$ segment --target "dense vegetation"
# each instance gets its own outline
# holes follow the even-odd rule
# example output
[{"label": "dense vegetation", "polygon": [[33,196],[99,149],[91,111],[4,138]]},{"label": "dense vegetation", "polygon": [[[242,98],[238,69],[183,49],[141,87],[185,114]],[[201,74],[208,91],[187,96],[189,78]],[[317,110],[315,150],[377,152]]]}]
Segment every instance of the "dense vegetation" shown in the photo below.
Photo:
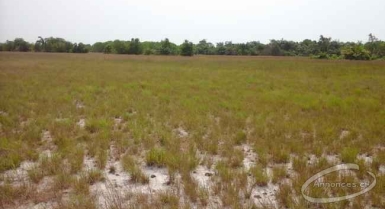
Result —
[{"label": "dense vegetation", "polygon": [[35,44],[27,42],[21,38],[17,38],[13,41],[6,41],[6,43],[0,43],[0,51],[16,51],[55,52],[64,52],[81,53],[94,52],[120,54],[173,55],[191,56],[195,54],[208,55],[249,55],[256,56],[260,55],[267,56],[309,56],[313,58],[326,59],[336,59],[367,60],[385,58],[385,42],[380,40],[370,33],[367,43],[341,42],[321,35],[318,41],[307,39],[299,42],[284,40],[272,40],[267,45],[257,41],[243,43],[234,43],[230,41],[216,43],[216,45],[205,40],[201,40],[198,44],[193,44],[187,40],[179,46],[171,42],[167,38],[158,42],[154,42],[148,41],[142,42],[137,38],[132,38],[130,41],[118,40],[102,42],[97,42],[92,45],[88,45],[81,43],[72,43],[61,38],[45,38],[39,37]]}]

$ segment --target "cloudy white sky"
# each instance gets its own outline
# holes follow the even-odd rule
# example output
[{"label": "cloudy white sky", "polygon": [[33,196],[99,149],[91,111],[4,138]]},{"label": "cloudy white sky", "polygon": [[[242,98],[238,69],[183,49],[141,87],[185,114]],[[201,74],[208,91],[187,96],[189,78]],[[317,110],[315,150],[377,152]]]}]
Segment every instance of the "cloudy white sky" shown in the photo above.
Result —
[{"label": "cloudy white sky", "polygon": [[379,39],[385,40],[385,0],[241,0],[196,0],[190,1],[174,0],[37,0],[0,0],[0,42],[20,37],[32,42],[36,41],[38,36],[49,37],[47,36],[62,37],[73,42],[93,43],[99,41],[119,39],[127,40],[138,36],[142,41],[147,40],[158,41],[167,37],[175,43],[181,43],[185,38],[196,43],[202,38],[214,43],[224,41],[243,42],[257,40],[265,43],[272,39],[285,39],[299,41],[306,38],[318,39],[320,34],[343,41],[366,41],[368,33],[374,33]]}]

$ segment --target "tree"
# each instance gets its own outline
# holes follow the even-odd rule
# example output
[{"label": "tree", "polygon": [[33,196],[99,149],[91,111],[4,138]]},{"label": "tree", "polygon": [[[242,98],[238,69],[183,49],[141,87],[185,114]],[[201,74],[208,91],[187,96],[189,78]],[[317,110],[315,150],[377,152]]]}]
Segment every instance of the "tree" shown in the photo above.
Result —
[{"label": "tree", "polygon": [[161,41],[161,45],[159,50],[159,54],[163,55],[167,55],[171,54],[171,43],[170,43],[168,38],[165,38],[167,39]]},{"label": "tree", "polygon": [[345,59],[354,60],[369,60],[370,58],[370,52],[364,48],[364,47],[361,43],[357,43],[357,44],[346,45],[343,49],[342,47],[341,53],[344,57]]},{"label": "tree", "polygon": [[279,42],[273,39],[274,40],[271,40],[269,45],[270,47],[270,51],[271,49],[270,53],[272,53],[269,55],[276,56],[280,56],[282,55],[280,45],[279,47]]},{"label": "tree", "polygon": [[318,45],[321,52],[328,53],[329,48],[331,40],[331,38],[323,37],[325,36],[321,35],[318,42]]},{"label": "tree", "polygon": [[180,54],[183,56],[193,56],[193,52],[194,52],[193,48],[193,44],[192,42],[188,42],[188,40],[185,40],[183,44],[180,47],[180,52],[181,50]]},{"label": "tree", "polygon": [[45,51],[45,40],[40,36],[38,36],[38,39],[40,39],[36,41],[35,46],[35,51]]},{"label": "tree", "polygon": [[260,55],[264,49],[265,47],[265,45],[261,43],[256,41],[254,41],[246,43],[248,50],[248,54],[251,55]]},{"label": "tree", "polygon": [[224,45],[225,49],[225,54],[228,55],[237,55],[237,51],[235,45],[230,41],[226,41]]},{"label": "tree", "polygon": [[116,40],[112,42],[112,47],[114,51],[118,54],[128,54],[129,45],[130,44],[120,40]]},{"label": "tree", "polygon": [[365,47],[370,53],[373,58],[376,58],[384,56],[383,53],[384,55],[382,48],[383,42],[381,41],[371,33],[370,32],[368,41],[365,45]]},{"label": "tree", "polygon": [[20,38],[16,38],[14,41],[14,49],[15,51],[19,51],[24,52],[29,51],[29,43],[25,41],[23,40],[25,39]]},{"label": "tree", "polygon": [[91,48],[91,51],[94,52],[104,52],[105,46],[106,48],[106,43],[98,42],[97,42],[93,44]]},{"label": "tree", "polygon": [[5,44],[3,46],[3,51],[13,51],[14,49],[14,42],[13,41],[9,41],[7,40]]},{"label": "tree", "polygon": [[199,42],[196,46],[196,52],[197,54],[201,54],[208,55],[215,54],[215,48],[213,44],[209,42],[208,42],[204,39],[200,41]]},{"label": "tree", "polygon": [[220,42],[216,44],[216,54],[219,55],[225,55],[226,53],[226,49],[223,42]]},{"label": "tree", "polygon": [[296,55],[304,56],[315,55],[319,53],[318,45],[316,41],[313,41],[309,39],[306,39],[299,43],[298,50],[298,54]]},{"label": "tree", "polygon": [[129,46],[128,54],[137,54],[137,55],[142,53],[142,50],[140,40],[138,38],[134,39],[132,38],[130,43]]},{"label": "tree", "polygon": [[73,44],[72,52],[75,53],[88,53],[88,50],[84,44],[80,42],[79,44]]},{"label": "tree", "polygon": [[236,52],[237,50],[236,54],[241,55],[247,55],[249,54],[248,45],[244,43],[239,43],[241,44],[237,44],[236,47]]},{"label": "tree", "polygon": [[108,46],[107,44],[103,50],[104,53],[106,54],[110,54],[112,51],[112,46],[108,44]]}]

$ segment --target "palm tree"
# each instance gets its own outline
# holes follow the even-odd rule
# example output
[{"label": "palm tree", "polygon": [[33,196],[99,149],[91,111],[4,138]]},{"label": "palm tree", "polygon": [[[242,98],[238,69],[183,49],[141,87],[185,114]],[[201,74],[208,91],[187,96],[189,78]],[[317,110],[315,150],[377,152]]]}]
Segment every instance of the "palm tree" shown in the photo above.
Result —
[{"label": "palm tree", "polygon": [[45,51],[45,40],[40,36],[37,37],[41,40],[36,41],[38,42],[36,43],[40,43],[42,46],[43,51]]}]

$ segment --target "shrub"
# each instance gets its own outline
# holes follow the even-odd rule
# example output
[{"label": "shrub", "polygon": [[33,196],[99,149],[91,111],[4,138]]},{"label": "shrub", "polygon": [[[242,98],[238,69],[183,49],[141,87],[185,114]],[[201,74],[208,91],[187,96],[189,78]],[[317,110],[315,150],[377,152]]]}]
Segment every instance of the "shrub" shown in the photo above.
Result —
[{"label": "shrub", "polygon": [[192,42],[188,42],[186,39],[185,41],[180,47],[181,52],[179,53],[183,56],[193,56],[193,44]]},{"label": "shrub", "polygon": [[345,59],[354,60],[370,60],[370,55],[369,51],[366,50],[362,44],[355,44],[347,46],[346,46],[340,50],[343,56]]}]

